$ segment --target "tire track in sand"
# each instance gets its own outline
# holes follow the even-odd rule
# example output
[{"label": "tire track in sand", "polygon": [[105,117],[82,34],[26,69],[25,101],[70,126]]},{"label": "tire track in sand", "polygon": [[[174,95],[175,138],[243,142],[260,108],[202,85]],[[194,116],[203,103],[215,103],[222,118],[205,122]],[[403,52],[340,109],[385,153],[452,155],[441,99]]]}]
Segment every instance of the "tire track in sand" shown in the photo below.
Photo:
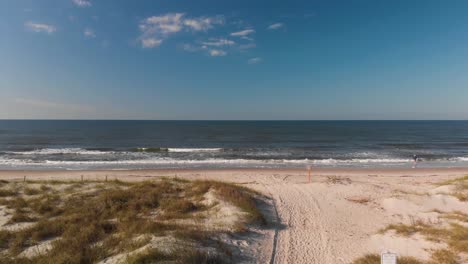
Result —
[{"label": "tire track in sand", "polygon": [[277,263],[334,263],[332,256],[333,256],[327,231],[326,218],[323,220],[323,214],[318,201],[307,184],[295,184],[274,176],[267,178],[261,183],[273,199],[273,204],[277,219],[285,228],[276,228],[273,241],[273,246],[270,264]]}]

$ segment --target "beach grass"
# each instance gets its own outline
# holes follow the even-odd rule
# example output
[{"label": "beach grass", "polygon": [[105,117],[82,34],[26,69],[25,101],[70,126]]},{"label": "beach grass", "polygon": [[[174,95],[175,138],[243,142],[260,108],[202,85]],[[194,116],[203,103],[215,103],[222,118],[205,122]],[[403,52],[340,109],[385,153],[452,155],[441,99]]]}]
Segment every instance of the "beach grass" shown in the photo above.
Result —
[{"label": "beach grass", "polygon": [[447,213],[439,211],[435,211],[440,214],[439,218],[444,218],[450,220],[447,226],[442,226],[437,223],[426,222],[421,220],[412,221],[412,224],[405,224],[401,223],[397,224],[392,224],[388,226],[380,231],[382,233],[389,231],[394,231],[396,234],[409,237],[415,234],[422,234],[427,240],[439,243],[443,243],[447,245],[447,249],[440,249],[433,252],[430,263],[445,263],[454,264],[459,263],[459,254],[468,254],[468,226],[462,224],[468,222],[468,215],[458,211]]},{"label": "beach grass", "polygon": [[[265,219],[257,207],[256,193],[246,188],[232,184],[214,181],[190,181],[165,179],[150,182],[130,183],[116,181],[100,182],[96,181],[80,183],[61,181],[33,181],[15,185],[20,191],[8,193],[9,199],[2,199],[0,203],[13,211],[8,224],[16,224],[29,223],[23,228],[12,230],[0,230],[0,263],[80,263],[94,263],[122,253],[129,253],[124,263],[152,263],[153,260],[172,261],[183,264],[188,259],[195,259],[199,263],[224,263],[223,259],[228,260],[232,254],[218,238],[221,233],[238,232],[238,226],[246,226],[252,224],[265,224]],[[207,218],[214,218],[217,214],[210,213],[216,205],[209,206],[204,203],[204,197],[209,192],[213,192],[219,200],[230,204],[239,210],[239,217],[224,230],[207,228],[203,221]],[[167,250],[157,248],[149,242],[156,238],[167,239],[175,239],[180,248],[171,248],[171,243],[167,244]],[[39,246],[50,243],[48,250],[25,256],[26,249]],[[197,245],[209,245],[217,250],[213,253],[205,251]],[[149,248],[133,254],[132,252],[143,247]],[[36,185],[41,184],[41,188],[31,187],[32,184]]]},{"label": "beach grass", "polygon": [[[413,257],[407,256],[401,256],[397,257],[397,263],[400,264],[460,264],[458,256],[452,251],[445,249],[438,249],[440,250],[435,250],[431,253],[431,257],[429,260],[425,261]],[[352,264],[381,264],[381,256],[377,254],[369,254],[364,256],[353,261]]]},{"label": "beach grass", "polygon": [[[352,262],[352,264],[381,264],[381,256],[377,254],[369,254],[359,258]],[[402,257],[398,257],[397,259],[397,263],[400,264],[425,264],[425,263],[415,258],[411,257],[404,256]]]}]

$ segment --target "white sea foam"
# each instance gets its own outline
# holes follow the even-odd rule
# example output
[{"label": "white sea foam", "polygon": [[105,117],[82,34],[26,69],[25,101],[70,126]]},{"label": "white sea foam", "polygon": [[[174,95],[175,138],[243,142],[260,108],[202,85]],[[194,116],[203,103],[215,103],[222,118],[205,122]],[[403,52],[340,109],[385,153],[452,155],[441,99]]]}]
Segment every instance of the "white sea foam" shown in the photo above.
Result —
[{"label": "white sea foam", "polygon": [[113,153],[109,151],[92,150],[88,150],[80,148],[56,148],[58,149],[50,148],[46,148],[44,149],[38,149],[30,151],[14,152],[9,152],[11,153],[19,155],[45,155],[64,154],[68,154],[87,155],[101,155]]},{"label": "white sea foam", "polygon": [[[295,166],[303,165],[342,166],[365,165],[402,165],[411,162],[407,159],[347,159],[258,159],[225,159],[219,158],[197,159],[177,159],[165,157],[154,157],[141,159],[127,160],[94,160],[90,161],[52,160],[37,160],[0,157],[0,165],[17,167],[24,166],[55,167],[54,166],[64,167],[97,166],[111,167],[126,166],[146,166],[157,165],[161,166],[168,165],[196,165],[218,165],[255,166],[279,166],[284,165]],[[456,157],[456,158],[423,162],[426,164],[444,162],[450,162],[454,163],[461,162],[468,162],[468,157]]]},{"label": "white sea foam", "polygon": [[317,160],[301,159],[265,159],[261,160],[255,159],[218,159],[214,158],[197,160],[186,160],[167,158],[151,158],[149,159],[123,160],[103,161],[105,160],[85,161],[71,161],[63,160],[59,161],[53,160],[36,161],[16,159],[0,159],[0,163],[5,164],[31,164],[66,165],[94,165],[92,164],[101,165],[114,165],[118,164],[122,165],[127,164],[182,164],[240,164],[279,164],[277,165],[286,164],[320,164],[324,165],[345,164],[385,163],[402,163],[409,162],[409,160],[401,159],[352,159],[348,160],[326,159]]},{"label": "white sea foam", "polygon": [[168,151],[171,152],[215,152],[222,151],[222,148],[168,148]]}]

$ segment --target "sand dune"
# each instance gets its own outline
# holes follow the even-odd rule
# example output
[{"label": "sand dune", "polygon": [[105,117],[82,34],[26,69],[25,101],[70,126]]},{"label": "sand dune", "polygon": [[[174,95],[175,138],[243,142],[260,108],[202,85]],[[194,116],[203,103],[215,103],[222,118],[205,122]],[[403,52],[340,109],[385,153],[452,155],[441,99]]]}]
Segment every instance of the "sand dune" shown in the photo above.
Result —
[{"label": "sand dune", "polygon": [[468,214],[468,203],[462,202],[450,195],[451,187],[435,185],[437,183],[468,174],[468,169],[464,168],[450,169],[318,169],[313,171],[312,183],[307,183],[306,172],[301,170],[152,170],[128,171],[0,171],[0,179],[11,179],[22,180],[25,175],[29,179],[82,179],[103,179],[144,180],[153,177],[163,176],[180,177],[191,179],[214,179],[235,182],[259,191],[271,198],[265,209],[271,229],[257,231],[260,238],[256,237],[239,246],[240,252],[251,256],[259,263],[315,263],[326,264],[349,263],[354,259],[369,253],[379,253],[383,250],[390,250],[402,255],[408,255],[423,259],[429,259],[431,249],[444,248],[445,244],[427,241],[421,236],[402,237],[389,232],[381,235],[378,231],[393,223],[408,223],[415,220],[432,221],[443,221],[438,217],[441,212],[459,211]]}]

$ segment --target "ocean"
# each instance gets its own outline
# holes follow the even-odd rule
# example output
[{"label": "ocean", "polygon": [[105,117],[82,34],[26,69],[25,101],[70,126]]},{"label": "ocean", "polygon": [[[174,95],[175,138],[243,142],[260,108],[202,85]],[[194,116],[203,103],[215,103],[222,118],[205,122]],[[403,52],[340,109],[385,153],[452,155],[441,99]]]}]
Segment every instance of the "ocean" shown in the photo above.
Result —
[{"label": "ocean", "polygon": [[468,166],[468,121],[92,121],[0,120],[0,169],[140,169],[163,168],[303,168],[309,165],[319,167],[412,167],[411,160],[413,155],[419,155],[421,167],[447,167]]}]

